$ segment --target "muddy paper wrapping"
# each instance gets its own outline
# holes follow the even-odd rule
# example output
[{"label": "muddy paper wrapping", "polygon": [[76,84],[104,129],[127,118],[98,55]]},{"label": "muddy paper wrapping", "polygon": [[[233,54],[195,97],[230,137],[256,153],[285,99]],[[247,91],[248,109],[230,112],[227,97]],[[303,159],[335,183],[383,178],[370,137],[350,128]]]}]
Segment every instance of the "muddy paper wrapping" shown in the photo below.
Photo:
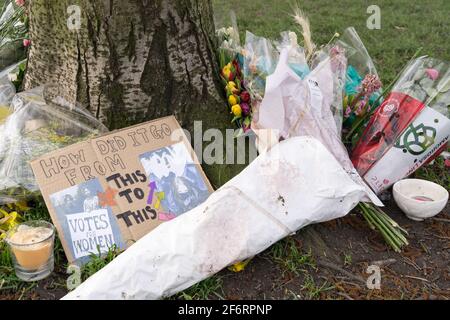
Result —
[{"label": "muddy paper wrapping", "polygon": [[296,137],[283,141],[275,146],[267,153],[261,155],[240,174],[210,196],[206,202],[177,218],[161,225],[138,241],[104,268],[88,279],[62,299],[157,299],[175,294],[216,273],[227,266],[260,253],[279,240],[309,224],[326,221],[344,216],[362,199],[365,193],[363,187],[352,180],[337,161],[320,142],[310,137]]}]

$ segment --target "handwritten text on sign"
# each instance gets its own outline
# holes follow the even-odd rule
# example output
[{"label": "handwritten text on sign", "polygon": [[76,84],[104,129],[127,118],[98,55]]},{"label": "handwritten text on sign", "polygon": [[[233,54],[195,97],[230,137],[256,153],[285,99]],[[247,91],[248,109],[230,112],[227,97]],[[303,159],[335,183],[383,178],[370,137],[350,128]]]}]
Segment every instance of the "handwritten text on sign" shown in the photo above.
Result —
[{"label": "handwritten text on sign", "polygon": [[71,214],[66,217],[68,223],[72,241],[75,259],[90,255],[90,253],[106,252],[115,243],[107,209],[100,209],[85,213]]}]

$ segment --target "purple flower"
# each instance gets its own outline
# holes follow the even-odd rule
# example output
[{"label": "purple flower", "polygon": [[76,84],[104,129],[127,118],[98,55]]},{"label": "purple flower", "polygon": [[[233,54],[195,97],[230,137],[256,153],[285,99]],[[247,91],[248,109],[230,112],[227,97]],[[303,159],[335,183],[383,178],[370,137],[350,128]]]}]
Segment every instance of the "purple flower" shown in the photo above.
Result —
[{"label": "purple flower", "polygon": [[358,104],[357,110],[355,112],[356,115],[359,116],[363,115],[368,101],[367,101],[366,97],[365,99],[359,101]]},{"label": "purple flower", "polygon": [[346,111],[345,109],[344,117],[347,118],[349,117],[352,111],[352,110],[350,106],[347,106]]},{"label": "purple flower", "polygon": [[240,106],[241,104],[241,108],[243,115],[247,115],[249,114],[251,110],[250,111],[250,106],[246,103],[241,103]]}]

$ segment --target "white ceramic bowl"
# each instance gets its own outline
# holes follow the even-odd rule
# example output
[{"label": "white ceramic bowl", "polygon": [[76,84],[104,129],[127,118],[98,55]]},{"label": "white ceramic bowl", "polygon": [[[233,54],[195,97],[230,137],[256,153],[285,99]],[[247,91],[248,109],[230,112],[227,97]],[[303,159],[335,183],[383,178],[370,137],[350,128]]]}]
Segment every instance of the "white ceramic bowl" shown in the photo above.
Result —
[{"label": "white ceramic bowl", "polygon": [[441,212],[446,206],[449,196],[449,192],[441,186],[435,183],[429,181],[418,179],[404,179],[394,184],[393,189],[393,194],[395,201],[400,209],[411,219],[417,221],[422,221],[426,218],[429,218],[434,216]]}]

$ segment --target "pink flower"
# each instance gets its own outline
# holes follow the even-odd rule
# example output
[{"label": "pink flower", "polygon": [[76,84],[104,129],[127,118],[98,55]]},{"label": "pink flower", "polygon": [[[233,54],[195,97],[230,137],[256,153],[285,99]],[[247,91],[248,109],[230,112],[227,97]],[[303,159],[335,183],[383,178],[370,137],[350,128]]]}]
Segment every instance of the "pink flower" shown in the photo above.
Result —
[{"label": "pink flower", "polygon": [[345,49],[340,47],[339,45],[337,45],[333,46],[330,50],[330,55],[333,56],[340,55],[344,55],[345,53]]},{"label": "pink flower", "polygon": [[367,74],[363,80],[362,81],[362,90],[364,91],[365,95],[366,96],[370,97],[373,93],[381,88],[382,84],[378,77],[378,76],[371,74]]},{"label": "pink flower", "polygon": [[446,159],[445,161],[445,165],[448,169],[450,166],[450,159]]},{"label": "pink flower", "polygon": [[31,44],[31,40],[29,39],[23,39],[23,46],[25,47],[29,47]]},{"label": "pink flower", "polygon": [[347,60],[345,56],[345,49],[341,48],[340,46],[336,45],[337,46],[333,46],[330,50],[331,64],[332,70],[335,74],[338,70],[344,69],[347,63]]},{"label": "pink flower", "polygon": [[15,0],[16,5],[20,6],[24,6],[25,4],[25,0]]},{"label": "pink flower", "polygon": [[426,71],[425,71],[427,75],[430,79],[435,80],[439,77],[439,73],[436,69],[428,68],[430,69],[426,69]]},{"label": "pink flower", "polygon": [[349,106],[348,105],[345,111],[344,117],[347,118],[349,117],[352,111],[351,107]]},{"label": "pink flower", "polygon": [[364,113],[367,102],[367,100],[365,99],[358,102],[358,107],[356,111],[355,112],[356,115],[359,116],[363,115]]}]

